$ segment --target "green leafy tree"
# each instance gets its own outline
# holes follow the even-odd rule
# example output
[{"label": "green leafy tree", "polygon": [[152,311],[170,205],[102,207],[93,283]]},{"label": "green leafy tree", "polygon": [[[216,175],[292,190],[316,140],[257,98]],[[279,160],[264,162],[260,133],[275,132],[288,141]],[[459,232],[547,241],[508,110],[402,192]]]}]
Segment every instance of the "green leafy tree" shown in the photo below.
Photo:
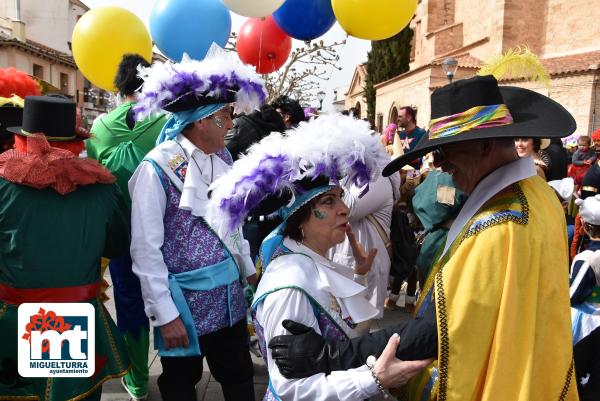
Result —
[{"label": "green leafy tree", "polygon": [[393,37],[379,41],[372,41],[372,48],[368,55],[368,59],[366,65],[367,75],[365,83],[365,93],[364,97],[367,104],[367,116],[370,122],[374,125],[375,119],[376,91],[374,87],[377,84],[392,78],[409,70],[409,66],[411,47],[411,41],[414,33],[411,28],[407,26],[401,31]]}]

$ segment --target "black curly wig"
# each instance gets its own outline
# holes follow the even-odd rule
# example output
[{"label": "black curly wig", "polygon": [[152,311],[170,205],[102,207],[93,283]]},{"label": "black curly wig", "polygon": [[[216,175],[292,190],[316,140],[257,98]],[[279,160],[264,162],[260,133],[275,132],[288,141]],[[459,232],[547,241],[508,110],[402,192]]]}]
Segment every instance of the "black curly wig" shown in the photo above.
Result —
[{"label": "black curly wig", "polygon": [[300,122],[305,121],[304,111],[299,102],[296,100],[284,95],[281,95],[274,100],[271,104],[273,108],[281,110],[281,112],[290,116],[290,122],[293,127],[297,126]]},{"label": "black curly wig", "polygon": [[120,94],[127,96],[133,95],[143,84],[143,80],[137,76],[137,66],[149,67],[150,65],[144,58],[136,54],[125,54],[122,59],[118,67],[118,70],[115,78],[114,83]]}]

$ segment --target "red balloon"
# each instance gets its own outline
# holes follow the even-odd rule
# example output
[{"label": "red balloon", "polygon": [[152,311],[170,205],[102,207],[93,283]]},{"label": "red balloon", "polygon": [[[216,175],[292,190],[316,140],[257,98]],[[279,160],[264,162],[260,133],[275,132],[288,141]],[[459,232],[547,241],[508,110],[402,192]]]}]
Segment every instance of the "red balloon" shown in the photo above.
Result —
[{"label": "red balloon", "polygon": [[260,18],[250,18],[241,26],[236,47],[240,58],[242,62],[255,66],[257,73],[263,74],[267,74],[275,71],[284,65],[291,51],[292,39],[277,25],[271,15],[264,19]]}]

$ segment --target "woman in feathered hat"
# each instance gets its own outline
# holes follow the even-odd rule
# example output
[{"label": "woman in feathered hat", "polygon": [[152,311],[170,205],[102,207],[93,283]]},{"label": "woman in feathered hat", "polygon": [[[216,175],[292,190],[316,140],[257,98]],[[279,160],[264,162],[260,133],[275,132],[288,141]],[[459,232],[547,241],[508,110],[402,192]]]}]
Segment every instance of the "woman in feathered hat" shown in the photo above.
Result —
[{"label": "woman in feathered hat", "polygon": [[[330,341],[343,341],[352,336],[355,325],[376,316],[377,311],[365,297],[365,287],[352,280],[355,274],[366,274],[377,251],[365,252],[357,242],[348,223],[348,208],[342,201],[342,191],[339,180],[343,177],[349,181],[363,194],[379,175],[379,168],[387,157],[376,137],[372,137],[367,123],[343,116],[324,116],[286,132],[286,136],[273,134],[251,148],[248,154],[236,162],[231,171],[220,178],[213,186],[209,219],[219,232],[235,230],[250,212],[259,208],[264,212],[276,209],[284,221],[262,244],[260,255],[265,270],[256,292],[252,307],[255,326],[262,352],[268,364],[270,383],[265,400],[279,399],[310,400],[361,400],[375,395],[385,387],[401,383],[426,364],[422,362],[399,362],[393,358],[399,340],[397,336],[390,340],[389,351],[372,365],[339,372],[333,372],[328,376],[320,374],[301,380],[288,380],[283,377],[265,345],[275,336],[287,333],[285,320],[292,319],[315,329]],[[326,254],[331,247],[343,241],[347,234],[351,242],[356,260],[355,271],[326,259]]]},{"label": "woman in feathered hat", "polygon": [[164,400],[196,400],[195,385],[201,378],[204,356],[211,368],[211,372],[220,383],[227,401],[254,400],[253,368],[249,353],[243,285],[255,277],[255,270],[247,243],[238,231],[221,238],[205,222],[209,184],[228,171],[232,160],[224,145],[224,136],[231,127],[231,103],[240,111],[250,111],[258,107],[266,96],[262,81],[250,67],[241,64],[237,56],[216,48],[201,62],[186,57],[179,63],[157,63],[140,73],[145,82],[135,107],[138,119],[156,112],[172,112],[158,139],[159,145],[146,155],[129,182],[132,205],[132,229],[131,252],[134,273],[139,277],[147,315],[154,328],[163,370],[157,382]]}]

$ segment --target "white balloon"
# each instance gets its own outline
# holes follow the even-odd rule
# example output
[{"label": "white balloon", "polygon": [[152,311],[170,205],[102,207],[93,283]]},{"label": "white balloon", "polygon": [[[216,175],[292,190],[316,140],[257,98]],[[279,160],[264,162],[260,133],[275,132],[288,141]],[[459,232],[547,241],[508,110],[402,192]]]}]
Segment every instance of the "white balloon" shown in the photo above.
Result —
[{"label": "white balloon", "polygon": [[265,17],[270,15],[278,9],[283,4],[285,0],[222,0],[225,6],[235,13],[247,17]]}]

